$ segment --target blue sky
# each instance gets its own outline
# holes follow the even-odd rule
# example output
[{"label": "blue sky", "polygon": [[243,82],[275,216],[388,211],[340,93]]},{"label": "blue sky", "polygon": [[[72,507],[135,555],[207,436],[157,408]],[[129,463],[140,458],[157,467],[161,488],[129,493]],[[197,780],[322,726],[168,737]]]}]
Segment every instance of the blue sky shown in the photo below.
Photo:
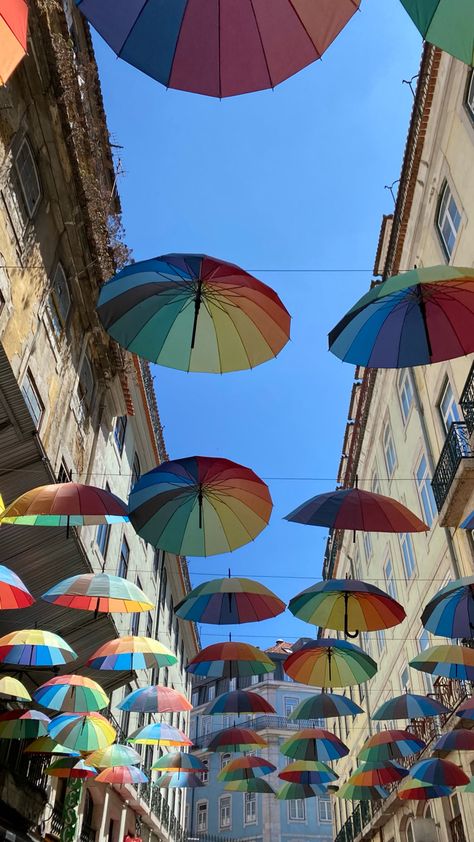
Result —
[{"label": "blue sky", "polygon": [[[382,214],[393,211],[391,196],[383,187],[398,179],[413,97],[402,81],[418,73],[422,41],[398,0],[363,0],[362,7],[322,59],[273,90],[220,101],[166,89],[117,58],[98,36],[95,41],[112,141],[125,147],[119,151],[124,173],[119,182],[127,242],[138,260],[169,252],[203,252],[239,264],[276,289],[292,316],[292,340],[277,359],[250,372],[220,376],[188,374],[154,367],[155,383],[169,456],[212,455],[227,457],[252,468],[269,483],[275,507],[269,526],[255,542],[228,555],[188,561],[195,584],[219,574],[248,575],[259,579],[286,601],[319,578],[327,530],[286,523],[281,517],[306,499],[335,485],[354,369],[327,353],[327,332],[370,283]],[[313,632],[312,628],[286,612],[280,618],[232,628],[233,637],[267,647],[280,637],[290,641]],[[203,646],[227,637],[228,628],[201,625]],[[294,272],[302,268],[361,271]]]}]

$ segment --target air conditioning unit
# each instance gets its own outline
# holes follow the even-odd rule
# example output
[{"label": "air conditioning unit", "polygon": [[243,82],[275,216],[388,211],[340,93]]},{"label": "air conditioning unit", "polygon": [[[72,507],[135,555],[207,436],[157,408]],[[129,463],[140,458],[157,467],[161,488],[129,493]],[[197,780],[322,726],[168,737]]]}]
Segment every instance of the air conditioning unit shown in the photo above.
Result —
[{"label": "air conditioning unit", "polygon": [[437,828],[435,822],[432,818],[414,818],[412,821],[412,825],[414,842],[438,842]]}]

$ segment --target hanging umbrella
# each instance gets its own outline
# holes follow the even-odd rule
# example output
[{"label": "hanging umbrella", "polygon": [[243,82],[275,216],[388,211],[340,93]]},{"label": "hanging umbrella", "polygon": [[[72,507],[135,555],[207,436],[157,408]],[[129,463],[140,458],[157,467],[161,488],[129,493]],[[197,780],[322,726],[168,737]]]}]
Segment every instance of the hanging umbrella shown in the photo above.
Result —
[{"label": "hanging umbrella", "polygon": [[230,752],[247,751],[267,745],[267,742],[255,731],[249,728],[234,727],[225,729],[217,733],[215,737],[210,742],[207,750],[210,752]]},{"label": "hanging umbrella", "polygon": [[206,765],[197,757],[191,754],[180,751],[168,753],[157,759],[151,767],[153,771],[164,772],[205,772],[207,769]]},{"label": "hanging umbrella", "polygon": [[35,710],[15,710],[6,712],[0,714],[0,739],[16,740],[25,739],[33,739],[47,735],[48,725],[51,720],[46,715],[39,711]]},{"label": "hanging umbrella", "polygon": [[350,778],[346,783],[341,786],[335,794],[338,798],[355,801],[374,800],[382,800],[388,797],[389,793],[381,786],[363,786],[354,784]]},{"label": "hanging umbrella", "polygon": [[351,776],[350,781],[357,786],[381,786],[400,781],[409,774],[407,769],[396,762],[390,761],[381,762],[381,761],[366,761],[359,766]]},{"label": "hanging umbrella", "polygon": [[291,599],[288,608],[299,619],[320,627],[343,631],[347,637],[355,637],[361,631],[372,631],[389,628],[402,622],[406,615],[404,608],[394,599],[376,586],[364,582],[351,579],[332,579],[314,584]]},{"label": "hanging umbrella", "polygon": [[[19,577],[10,569],[0,564],[0,610],[27,608],[36,601]],[[1,42],[1,12],[0,14],[0,44]]]},{"label": "hanging umbrella", "polygon": [[89,762],[73,756],[71,757],[62,757],[55,761],[45,769],[45,774],[54,777],[66,779],[81,779],[83,780],[95,777],[97,774],[97,770],[91,766]]},{"label": "hanging umbrella", "polygon": [[471,793],[474,792],[474,777],[471,777],[469,784],[466,787],[465,786],[463,791]]},{"label": "hanging umbrella", "polygon": [[72,712],[82,712],[97,711],[107,707],[110,700],[98,683],[84,676],[76,675],[65,675],[53,678],[41,685],[34,693],[34,698],[37,703],[45,707],[59,711]]},{"label": "hanging umbrella", "polygon": [[88,755],[88,763],[98,769],[120,766],[130,766],[140,764],[142,760],[141,755],[131,747],[124,745],[115,743],[105,748],[96,750],[92,753]]},{"label": "hanging umbrella", "polygon": [[249,369],[277,356],[290,338],[290,316],[274,291],[235,265],[203,255],[171,254],[129,265],[101,288],[97,307],[99,316],[107,332],[127,350],[154,363],[187,371],[219,373]]},{"label": "hanging umbrella", "polygon": [[456,716],[466,719],[474,720],[474,697],[470,697],[459,706],[455,712]]},{"label": "hanging umbrella", "polygon": [[461,528],[469,530],[474,530],[474,509],[465,520],[460,524]]},{"label": "hanging umbrella", "polygon": [[439,738],[433,747],[433,751],[470,751],[474,750],[474,731],[464,728],[455,729],[455,730],[444,734]]},{"label": "hanging umbrella", "polygon": [[280,752],[284,755],[297,760],[316,761],[322,761],[326,762],[338,759],[348,754],[349,750],[345,744],[334,734],[327,730],[318,728],[307,728],[298,732],[282,743],[280,747]]},{"label": "hanging umbrella", "polygon": [[106,489],[69,482],[36,487],[21,495],[0,514],[0,522],[5,523],[33,526],[78,526],[120,523],[128,520],[127,508],[124,502]]},{"label": "hanging umbrella", "polygon": [[255,692],[244,690],[236,690],[224,693],[217,697],[208,704],[205,710],[205,715],[234,714],[238,715],[245,714],[276,714],[275,708],[264,698]]},{"label": "hanging umbrella", "polygon": [[13,664],[25,667],[38,667],[59,666],[71,662],[77,658],[76,654],[68,644],[59,636],[51,632],[37,629],[28,629],[12,632],[0,638],[0,662],[6,664]]},{"label": "hanging umbrella", "polygon": [[255,756],[247,756],[237,758],[229,762],[225,767],[221,769],[217,776],[218,781],[228,782],[244,780],[255,778],[261,775],[266,775],[276,770],[276,766],[267,760],[263,758]]},{"label": "hanging umbrella", "polygon": [[194,788],[203,787],[204,785],[197,775],[187,772],[180,771],[172,774],[163,775],[159,775],[153,782],[157,787],[169,789],[178,788]]},{"label": "hanging umbrella", "polygon": [[450,582],[435,595],[428,603],[424,609],[421,618],[422,623],[428,630],[437,635],[450,638],[472,638],[474,631],[474,575]]},{"label": "hanging umbrella", "polygon": [[323,526],[335,529],[345,529],[355,531],[400,533],[429,531],[429,527],[420,520],[417,516],[401,503],[389,497],[372,492],[362,490],[357,488],[341,489],[317,495],[305,502],[284,518],[289,521],[314,526]]},{"label": "hanging umbrella", "polygon": [[443,265],[432,267],[415,269],[393,277],[375,286],[354,305],[329,335],[329,349],[343,361],[370,368],[403,368],[445,361],[474,352],[474,335],[470,324],[474,311],[474,269]]},{"label": "hanging umbrella", "polygon": [[462,0],[454,4],[448,0],[400,0],[403,6],[426,41],[440,48],[468,65],[474,66],[474,22],[472,12],[472,6],[469,0]]},{"label": "hanging umbrella", "polygon": [[443,786],[433,785],[419,781],[410,776],[402,782],[398,788],[397,795],[401,800],[426,800],[432,798],[437,798],[449,796],[453,793],[452,788]]},{"label": "hanging umbrella", "polygon": [[430,674],[442,676],[448,678],[471,681],[474,681],[474,650],[468,647],[445,644],[447,645],[440,644],[423,650],[410,661],[409,665],[413,668]]},{"label": "hanging umbrella", "polygon": [[182,619],[201,623],[220,624],[238,624],[258,621],[274,617],[282,613],[285,609],[285,604],[266,587],[250,579],[226,577],[203,583],[194,588],[175,608],[176,615]]},{"label": "hanging umbrella", "polygon": [[103,644],[87,661],[87,665],[96,669],[109,670],[131,671],[135,670],[159,668],[177,663],[177,657],[160,642],[152,638],[136,636],[124,636]]},{"label": "hanging umbrella", "polygon": [[38,754],[65,755],[72,757],[80,757],[80,753],[61,745],[47,735],[36,739],[32,742],[24,749],[24,753]]},{"label": "hanging umbrella", "polygon": [[415,779],[424,783],[435,785],[451,787],[461,786],[469,783],[469,778],[463,770],[453,762],[437,758],[429,758],[420,761],[410,768],[410,776]]},{"label": "hanging umbrella", "polygon": [[330,638],[321,638],[306,644],[289,656],[284,663],[284,671],[297,682],[319,687],[341,687],[359,684],[369,680],[377,671],[377,664],[362,649],[347,641]]},{"label": "hanging umbrella", "polygon": [[232,551],[254,539],[268,524],[272,509],[272,503],[268,487],[252,470],[226,459],[197,456],[163,463],[142,476],[133,487],[129,499],[130,519],[139,536],[155,547],[180,555],[205,556]]},{"label": "hanging umbrella", "polygon": [[149,778],[136,766],[115,766],[113,767],[105,768],[97,775],[96,782],[101,783],[112,784],[121,786],[126,785],[133,785],[147,783]]},{"label": "hanging umbrella", "polygon": [[104,716],[96,712],[89,713],[63,713],[54,718],[48,727],[49,736],[65,746],[81,752],[92,752],[112,744],[116,737],[116,731]]},{"label": "hanging umbrella", "polygon": [[138,729],[128,737],[128,741],[133,743],[140,744],[168,746],[192,746],[191,740],[180,730],[163,722],[161,723],[153,723]]},{"label": "hanging umbrella", "polygon": [[321,761],[296,761],[289,764],[279,772],[278,777],[285,781],[296,783],[312,785],[315,784],[326,784],[331,782],[337,780],[338,776],[331,768]]},{"label": "hanging umbrella", "polygon": [[10,676],[4,676],[0,678],[0,698],[8,698],[20,702],[32,700],[28,691],[24,685],[17,679]]},{"label": "hanging umbrella", "polygon": [[396,760],[413,755],[417,753],[426,747],[424,742],[414,734],[406,730],[390,729],[392,730],[382,731],[371,736],[367,739],[359,753],[359,761],[379,761]]},{"label": "hanging umbrella", "polygon": [[5,85],[11,75],[26,53],[27,47],[28,7],[25,0],[0,0],[0,85]]},{"label": "hanging umbrella", "polygon": [[353,716],[363,712],[363,709],[349,697],[336,694],[323,692],[317,695],[311,696],[304,699],[295,707],[288,717],[291,720],[298,720],[327,719],[352,715]]},{"label": "hanging umbrella", "polygon": [[401,695],[388,700],[378,707],[376,711],[370,717],[375,720],[389,720],[421,718],[451,713],[451,710],[436,700],[426,696],[409,693],[403,693]]},{"label": "hanging umbrella", "polygon": [[169,687],[157,685],[152,685],[139,688],[126,696],[117,706],[119,709],[123,710],[144,713],[169,713],[192,710],[192,706],[183,694]]},{"label": "hanging umbrella", "polygon": [[250,778],[243,780],[236,780],[227,782],[224,787],[224,790],[235,792],[250,792],[275,795],[275,792],[268,782],[260,778]]},{"label": "hanging umbrella", "polygon": [[319,794],[328,793],[322,788],[312,787],[308,785],[293,783],[286,783],[275,793],[277,800],[299,800],[314,797]]},{"label": "hanging umbrella", "polygon": [[144,592],[135,584],[121,577],[102,572],[97,574],[83,574],[63,580],[54,586],[42,595],[42,599],[52,604],[99,613],[135,613],[143,611],[148,611],[154,608],[154,604],[150,602]]},{"label": "hanging umbrella", "polygon": [[213,644],[200,651],[189,663],[186,669],[189,673],[198,676],[206,676],[216,678],[232,678],[255,675],[261,675],[274,671],[276,665],[267,655],[256,647],[249,644],[231,641]]}]

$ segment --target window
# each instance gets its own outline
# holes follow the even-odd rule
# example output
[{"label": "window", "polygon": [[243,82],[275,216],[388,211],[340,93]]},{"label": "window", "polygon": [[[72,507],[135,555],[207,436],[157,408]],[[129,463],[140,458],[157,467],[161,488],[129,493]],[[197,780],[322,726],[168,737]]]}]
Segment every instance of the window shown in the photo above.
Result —
[{"label": "window", "polygon": [[231,759],[231,754],[227,752],[221,754],[221,769],[223,769],[230,763]]},{"label": "window", "polygon": [[406,580],[409,581],[413,576],[415,571],[416,565],[414,552],[412,539],[410,534],[408,533],[400,535],[400,542],[403,560],[404,571]]},{"label": "window", "polygon": [[474,69],[470,73],[468,83],[466,97],[466,105],[469,115],[474,122]]},{"label": "window", "polygon": [[447,257],[450,258],[453,252],[457,236],[461,221],[461,216],[449,184],[446,182],[442,191],[439,206],[437,218],[437,228]]},{"label": "window", "polygon": [[[99,550],[104,560],[105,560],[107,552],[109,541],[111,528],[110,524],[100,524],[97,529],[96,536],[96,543]],[[105,487],[108,492],[110,492],[110,487],[107,482]]]},{"label": "window", "polygon": [[131,489],[139,479],[141,475],[140,461],[137,453],[135,452],[132,466],[131,483]]},{"label": "window", "polygon": [[68,284],[63,266],[59,261],[51,282],[51,290],[47,304],[47,310],[51,325],[56,337],[60,337],[63,331],[71,305],[71,299]]},{"label": "window", "polygon": [[[126,710],[122,710],[121,715],[120,726],[122,731],[127,735],[128,733],[130,721],[130,711]],[[124,689],[122,699],[124,699],[131,694],[133,689],[131,685],[127,684]]]},{"label": "window", "polygon": [[292,697],[284,697],[284,716],[288,718],[299,703],[299,699]]},{"label": "window", "polygon": [[229,680],[229,684],[228,691],[231,692],[236,690],[237,688],[237,679],[238,678],[234,677]]},{"label": "window", "polygon": [[372,492],[375,493],[380,494],[381,492],[381,487],[379,479],[377,474],[377,470],[374,470],[372,474],[371,484],[372,486]]},{"label": "window", "polygon": [[389,423],[387,423],[384,430],[383,437],[383,446],[385,461],[388,477],[391,478],[394,472],[396,464],[396,453],[391,430]]},{"label": "window", "polygon": [[257,823],[257,810],[256,793],[252,792],[245,792],[244,795],[244,823],[245,825]]},{"label": "window", "polygon": [[30,369],[27,369],[21,388],[22,393],[28,408],[28,409],[37,429],[39,429],[44,412],[44,405],[41,399]]},{"label": "window", "polygon": [[384,571],[387,591],[392,598],[396,600],[397,598],[397,592],[396,585],[395,581],[393,577],[393,566],[392,561],[390,556],[388,556],[385,565]]},{"label": "window", "polygon": [[423,454],[416,471],[416,478],[417,486],[425,522],[430,528],[436,516],[436,506],[430,482],[428,476],[428,465],[426,457]]},{"label": "window", "polygon": [[331,803],[329,798],[318,798],[319,806],[319,820],[322,822],[332,822],[332,816]]},{"label": "window", "polygon": [[258,684],[260,680],[260,676],[258,675],[253,674],[251,677],[251,685],[253,685]]},{"label": "window", "polygon": [[182,669],[184,667],[185,649],[184,645],[184,641],[182,639],[180,647],[180,665]]},{"label": "window", "polygon": [[72,477],[71,471],[69,469],[64,459],[62,459],[61,462],[57,477],[58,483],[63,483],[70,482]]},{"label": "window", "polygon": [[120,416],[116,418],[114,428],[114,439],[118,450],[120,455],[122,455],[124,447],[126,433],[127,423],[127,416]]},{"label": "window", "polygon": [[17,195],[17,198],[20,203],[24,226],[34,217],[40,201],[41,195],[41,188],[37,169],[29,142],[26,138],[24,138],[16,154],[14,161],[14,167],[17,183],[21,191],[21,195]]},{"label": "window", "polygon": [[123,537],[121,547],[119,564],[117,573],[118,577],[127,578],[129,565],[130,553],[129,545],[124,535]]},{"label": "window", "polygon": [[439,403],[439,409],[443,425],[446,433],[448,433],[452,423],[460,420],[460,415],[457,403],[454,397],[453,391],[450,383],[448,379],[443,389]]},{"label": "window", "polygon": [[381,654],[385,647],[385,631],[382,629],[380,629],[376,631],[376,637],[378,650],[379,654]]},{"label": "window", "polygon": [[160,591],[161,605],[163,609],[166,603],[167,589],[167,572],[166,567],[162,566],[162,571],[160,583]]},{"label": "window", "polygon": [[169,608],[168,615],[168,631],[171,636],[174,612],[174,604],[172,596],[170,596]]},{"label": "window", "polygon": [[[423,629],[418,636],[418,649],[420,653],[424,651],[430,647],[430,639],[429,632],[425,629]],[[431,675],[423,672],[422,674],[426,692],[430,694],[433,690],[433,681]]]},{"label": "window", "polygon": [[288,802],[288,817],[289,821],[305,821],[306,815],[305,807],[305,803],[303,799],[293,799]]},{"label": "window", "polygon": [[364,532],[363,537],[364,549],[367,561],[371,558],[373,550],[372,540],[369,532]]},{"label": "window", "polygon": [[151,638],[153,634],[153,620],[152,616],[149,612],[147,615],[146,630],[146,637]]},{"label": "window", "polygon": [[231,796],[221,796],[219,799],[219,826],[220,830],[227,829],[231,827]]},{"label": "window", "polygon": [[206,832],[208,825],[208,801],[202,802],[197,802],[197,826],[198,832]]},{"label": "window", "polygon": [[407,370],[404,370],[399,378],[399,394],[402,416],[405,423],[407,422],[413,401],[414,393],[413,386],[410,374]]},{"label": "window", "polygon": [[209,762],[208,758],[201,758],[202,765],[206,767],[204,768],[206,769],[201,772],[201,781],[203,784],[207,784],[209,780]]},{"label": "window", "polygon": [[191,703],[193,707],[197,707],[199,704],[199,692],[200,691],[196,690],[192,692]]},{"label": "window", "polygon": [[162,551],[157,549],[154,553],[153,562],[153,573],[156,579],[158,575],[160,563],[162,556]]},{"label": "window", "polygon": [[77,391],[81,415],[84,416],[86,409],[90,410],[92,406],[92,401],[95,387],[93,371],[89,360],[86,355],[84,357],[79,375]]},{"label": "window", "polygon": [[[139,611],[132,614],[131,627],[131,635],[138,635],[140,627],[140,619],[141,615]],[[136,582],[137,587],[142,591],[142,584],[139,577],[137,577]]]},{"label": "window", "polygon": [[211,701],[215,698],[216,692],[216,685],[214,684],[210,684],[207,689],[207,701]]},{"label": "window", "polygon": [[406,665],[400,673],[400,685],[402,692],[409,692],[409,684],[410,686],[409,677],[409,669]]},{"label": "window", "polygon": [[415,842],[415,837],[414,833],[413,824],[411,820],[410,821],[407,826],[406,831],[406,836],[407,842]]}]

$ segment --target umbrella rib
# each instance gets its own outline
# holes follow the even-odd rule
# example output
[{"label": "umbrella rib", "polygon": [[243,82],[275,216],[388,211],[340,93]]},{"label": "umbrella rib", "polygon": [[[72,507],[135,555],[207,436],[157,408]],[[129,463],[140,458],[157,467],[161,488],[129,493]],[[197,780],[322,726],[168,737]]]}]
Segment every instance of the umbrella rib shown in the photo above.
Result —
[{"label": "umbrella rib", "polygon": [[266,69],[270,86],[273,90],[274,86],[273,81],[268,60],[265,48],[256,13],[253,0],[250,0],[250,3],[255,22],[255,24],[263,55]]}]

